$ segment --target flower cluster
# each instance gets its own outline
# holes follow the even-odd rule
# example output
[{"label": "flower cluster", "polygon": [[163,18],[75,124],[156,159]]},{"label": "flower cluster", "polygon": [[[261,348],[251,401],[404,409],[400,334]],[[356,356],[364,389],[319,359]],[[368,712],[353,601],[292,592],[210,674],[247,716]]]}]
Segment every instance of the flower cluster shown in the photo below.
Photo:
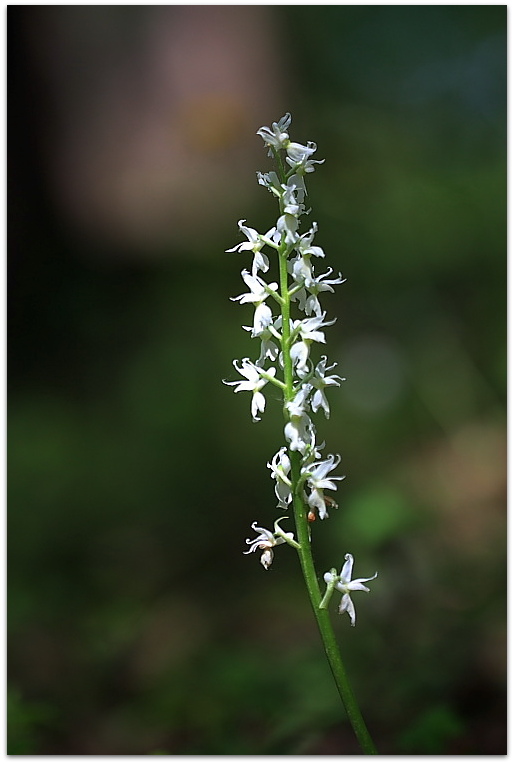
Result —
[{"label": "flower cluster", "polygon": [[[295,497],[299,497],[307,508],[309,521],[327,519],[330,508],[337,507],[335,500],[324,491],[335,491],[342,476],[333,476],[341,457],[330,454],[323,459],[312,416],[322,409],[326,418],[330,417],[330,407],[326,392],[327,388],[340,385],[344,378],[332,372],[336,366],[324,354],[315,361],[311,357],[314,346],[325,343],[325,329],[334,323],[323,309],[320,300],[324,292],[334,292],[334,286],[344,282],[340,273],[334,278],[332,267],[316,274],[315,263],[326,258],[323,249],[313,243],[319,226],[314,222],[302,229],[302,220],[309,212],[304,204],[307,192],[305,178],[325,161],[314,159],[316,144],[308,141],[305,145],[291,141],[288,132],[292,117],[287,114],[278,121],[257,131],[276,163],[276,171],[257,173],[257,180],[278,200],[279,212],[275,225],[263,234],[246,225],[246,220],[239,220],[239,229],[246,239],[226,251],[253,254],[251,266],[242,270],[241,275],[247,291],[231,299],[243,305],[253,304],[253,322],[243,328],[260,341],[259,356],[253,361],[248,358],[232,363],[242,379],[225,383],[234,387],[234,392],[247,391],[251,393],[251,413],[253,421],[259,421],[266,407],[265,387],[268,383],[279,388],[283,394],[285,419],[284,436],[286,445],[281,446],[269,463],[279,508],[287,510]],[[297,546],[292,534],[269,531],[253,524],[259,536],[251,542],[249,552],[262,550],[261,562],[267,570],[273,558],[273,546],[284,543]],[[263,277],[270,269],[269,252],[275,251],[279,265],[279,280],[267,282]],[[293,484],[291,461],[300,466]],[[300,317],[292,316],[292,307]]]}]

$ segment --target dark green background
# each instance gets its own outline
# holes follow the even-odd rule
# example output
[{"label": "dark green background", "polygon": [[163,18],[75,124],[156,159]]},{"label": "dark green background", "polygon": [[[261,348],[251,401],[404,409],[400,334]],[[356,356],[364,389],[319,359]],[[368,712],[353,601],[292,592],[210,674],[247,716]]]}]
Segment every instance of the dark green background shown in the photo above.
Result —
[{"label": "dark green background", "polygon": [[[328,452],[340,452],[345,479],[338,492],[340,510],[314,528],[314,551],[320,574],[354,553],[356,577],[380,573],[369,594],[356,593],[357,627],[333,614],[345,661],[368,724],[381,753],[442,754],[505,754],[505,632],[506,142],[505,111],[506,7],[485,6],[297,6],[229,7],[224,13],[260,13],[269,37],[241,32],[241,47],[253,47],[263,67],[243,85],[243,102],[259,87],[264,107],[241,117],[219,142],[210,143],[209,114],[196,113],[200,147],[219,172],[219,193],[206,202],[199,176],[181,223],[134,241],[97,225],[93,216],[79,217],[56,178],[74,178],[74,161],[62,162],[62,136],[104,113],[94,91],[116,66],[137,83],[142,50],[152,52],[155,27],[173,20],[170,7],[10,7],[8,14],[9,73],[9,358],[8,438],[9,608],[9,752],[13,754],[349,754],[357,752],[324,660],[293,550],[280,548],[269,573],[243,552],[252,520],[271,528],[275,501],[266,463],[282,443],[280,408],[271,390],[263,422],[251,424],[248,395],[235,395],[219,380],[233,377],[232,359],[258,355],[258,346],[240,326],[251,322],[251,309],[228,300],[242,291],[239,273],[251,260],[223,251],[240,241],[238,218],[265,232],[275,221],[275,207],[252,173],[270,168],[255,130],[291,110],[293,141],[315,140],[324,162],[309,179],[309,199],[327,261],[348,280],[322,303],[339,322],[327,331],[328,355],[348,382],[331,390],[332,419],[317,418]],[[125,125],[145,106],[140,80]],[[86,40],[78,54],[72,43],[78,28]],[[271,48],[275,66],[264,66]],[[240,163],[229,153],[238,144]]]}]

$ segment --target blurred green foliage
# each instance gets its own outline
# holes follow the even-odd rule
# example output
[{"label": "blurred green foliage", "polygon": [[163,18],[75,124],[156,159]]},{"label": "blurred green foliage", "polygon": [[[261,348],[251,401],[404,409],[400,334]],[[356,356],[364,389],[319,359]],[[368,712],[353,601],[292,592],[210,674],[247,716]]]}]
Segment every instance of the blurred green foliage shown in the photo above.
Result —
[{"label": "blurred green foliage", "polygon": [[[167,258],[152,257],[151,243],[139,260],[76,229],[56,201],[51,180],[52,152],[43,160],[38,130],[45,121],[48,96],[30,61],[37,34],[33,7],[10,9],[10,213],[8,467],[9,477],[9,753],[20,755],[242,755],[358,753],[319,646],[293,554],[278,554],[269,574],[242,553],[252,520],[267,525],[274,519],[274,497],[266,463],[281,444],[280,409],[272,394],[262,423],[251,424],[248,400],[220,384],[232,374],[231,360],[253,354],[249,336],[239,328],[251,315],[227,299],[239,292],[243,256],[222,254],[238,240],[237,219],[266,230],[275,212],[265,193],[205,234],[205,244],[188,254],[177,248],[171,231]],[[333,615],[351,678],[381,753],[442,754],[505,754],[505,308],[506,304],[505,59],[506,12],[503,6],[286,6],[269,8],[270,28],[280,29],[286,84],[282,112],[293,112],[293,137],[316,140],[324,163],[310,179],[309,196],[328,264],[349,279],[325,304],[338,321],[328,334],[328,354],[348,381],[331,395],[332,416],[319,430],[330,451],[342,453],[345,475],[330,522],[314,528],[314,549],[321,574],[353,552],[358,577],[380,571],[371,594],[358,598],[358,628]],[[139,39],[125,8],[110,9],[131,46]],[[226,168],[232,183],[246,183],[235,168]],[[202,226],[201,208],[183,225]],[[263,114],[261,125],[282,114]]]}]

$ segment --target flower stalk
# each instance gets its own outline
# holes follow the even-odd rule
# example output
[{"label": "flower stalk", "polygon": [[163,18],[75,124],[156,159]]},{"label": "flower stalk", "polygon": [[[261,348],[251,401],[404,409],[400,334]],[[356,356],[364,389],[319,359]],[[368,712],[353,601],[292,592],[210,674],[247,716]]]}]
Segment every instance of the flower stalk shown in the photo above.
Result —
[{"label": "flower stalk", "polygon": [[[347,612],[352,626],[356,623],[355,608],[350,594],[356,591],[370,592],[364,583],[376,577],[352,580],[353,556],[347,553],[340,575],[335,568],[324,574],[326,590],[322,596],[313,559],[311,543],[313,521],[325,521],[337,503],[326,491],[335,491],[343,476],[330,475],[340,462],[340,457],[330,454],[324,459],[312,416],[322,408],[326,418],[331,414],[325,388],[340,385],[344,378],[330,373],[337,364],[328,365],[326,354],[316,363],[311,359],[311,351],[317,343],[325,344],[324,328],[333,324],[335,320],[327,320],[320,303],[320,295],[345,281],[342,277],[330,278],[332,268],[317,276],[311,259],[325,258],[324,249],[312,243],[318,228],[316,222],[303,234],[299,233],[302,216],[308,214],[304,204],[306,193],[305,177],[325,161],[313,159],[317,144],[309,142],[305,145],[289,140],[290,115],[286,114],[278,122],[257,131],[276,164],[276,171],[257,174],[258,182],[270,191],[278,201],[279,215],[275,226],[262,235],[239,220],[239,228],[247,239],[227,252],[253,252],[251,271],[245,269],[240,273],[249,291],[231,299],[241,304],[254,304],[253,325],[242,327],[261,342],[259,358],[254,362],[247,358],[233,364],[244,380],[225,382],[234,387],[234,392],[247,391],[252,393],[251,410],[253,420],[258,422],[267,405],[263,387],[269,382],[282,390],[285,442],[269,463],[279,508],[293,511],[296,534],[282,529],[279,523],[288,517],[279,517],[272,532],[253,523],[252,527],[258,534],[254,540],[246,539],[249,547],[245,554],[260,551],[262,565],[267,571],[273,562],[275,547],[281,545],[291,546],[297,551],[305,583],[330,667],[349,720],[364,753],[373,755],[376,751],[349,683],[333,630],[328,609],[331,598],[336,590],[343,594],[338,612]],[[278,281],[267,284],[259,274],[268,272],[270,263],[264,247],[275,251],[278,261]],[[281,312],[275,316],[267,302],[270,296]],[[293,319],[293,309],[303,317]]]}]

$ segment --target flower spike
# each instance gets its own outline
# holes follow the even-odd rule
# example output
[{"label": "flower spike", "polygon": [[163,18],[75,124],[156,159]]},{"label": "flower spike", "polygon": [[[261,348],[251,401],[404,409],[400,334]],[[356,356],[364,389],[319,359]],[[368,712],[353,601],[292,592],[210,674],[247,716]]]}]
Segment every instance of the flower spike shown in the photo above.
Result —
[{"label": "flower spike", "polygon": [[365,584],[376,577],[352,579],[353,557],[347,553],[340,573],[334,568],[325,574],[326,591],[320,602],[319,584],[311,549],[312,536],[322,524],[313,521],[329,519],[329,511],[338,506],[334,497],[324,492],[335,492],[345,476],[332,474],[339,466],[342,457],[333,454],[323,455],[325,444],[317,438],[316,421],[322,413],[330,418],[329,388],[339,388],[344,378],[332,372],[338,364],[329,362],[326,354],[319,354],[326,344],[325,329],[333,325],[322,305],[325,295],[344,282],[342,275],[329,266],[319,267],[326,257],[324,249],[315,240],[318,230],[317,222],[304,223],[311,211],[306,206],[307,191],[306,180],[325,160],[314,158],[318,147],[312,140],[302,143],[290,140],[291,115],[287,112],[280,120],[256,130],[274,163],[274,170],[257,173],[257,182],[269,192],[278,204],[278,213],[273,226],[263,234],[246,224],[246,219],[239,220],[237,225],[244,240],[227,250],[250,258],[241,273],[247,291],[231,298],[246,311],[245,330],[255,342],[255,361],[247,357],[232,362],[242,379],[224,382],[238,392],[251,392],[251,418],[258,423],[267,405],[263,390],[268,382],[280,391],[283,422],[283,442],[267,464],[272,478],[277,508],[294,515],[296,533],[283,531],[280,523],[288,517],[280,517],[274,522],[273,530],[251,523],[256,537],[246,539],[246,556],[258,551],[261,565],[268,571],[273,563],[276,547],[287,545],[297,550],[307,589],[332,671],[350,721],[365,753],[376,753],[352,693],[340,658],[334,651],[335,638],[327,611],[329,601],[336,590],[342,594],[338,612],[348,614],[353,627],[356,621],[353,591],[370,591]]}]

